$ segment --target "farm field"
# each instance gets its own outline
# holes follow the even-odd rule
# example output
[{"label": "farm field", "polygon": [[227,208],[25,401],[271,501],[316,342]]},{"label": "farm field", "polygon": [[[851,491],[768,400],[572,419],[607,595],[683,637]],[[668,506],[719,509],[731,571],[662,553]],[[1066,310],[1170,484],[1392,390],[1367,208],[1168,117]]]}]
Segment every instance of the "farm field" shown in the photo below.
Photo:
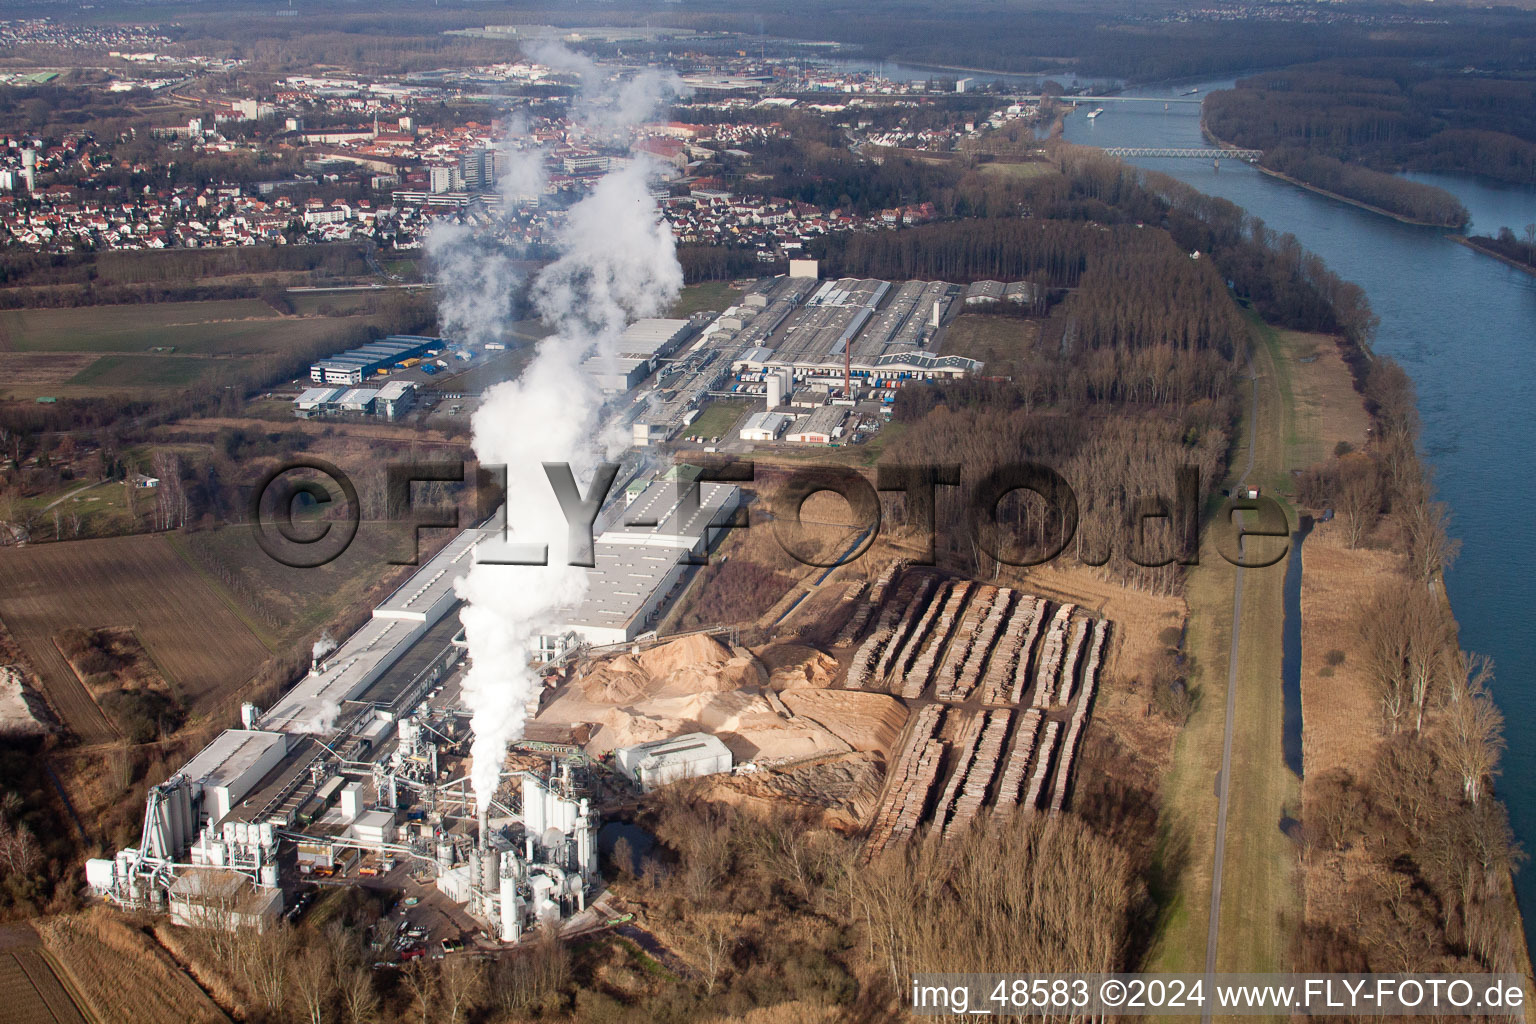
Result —
[{"label": "farm field", "polygon": [[219,698],[250,677],[269,656],[266,648],[236,612],[231,600],[180,558],[164,535],[133,536],[46,544],[0,553],[0,616],[40,678],[48,698],[84,743],[114,740],[116,733],[60,654],[53,638],[69,627],[132,627],[176,694],[194,715],[215,705]]},{"label": "farm field", "polygon": [[114,912],[98,907],[81,913],[43,918],[36,923],[45,947],[96,1019],[121,1024],[148,1024],[171,1020],[202,1024],[226,1023],[229,1019],[197,984],[175,964],[167,953]]},{"label": "farm field", "polygon": [[260,300],[247,299],[0,311],[0,398],[91,397],[133,391],[209,389],[250,379],[261,367],[259,360],[296,353],[311,354],[332,340],[341,348],[362,328],[375,324],[381,316],[372,304],[341,307],[348,315],[283,316]]},{"label": "farm field", "polygon": [[16,1024],[85,1024],[85,1019],[40,948],[37,935],[27,923],[19,923],[0,927],[0,988],[5,994],[5,1019]]},{"label": "farm field", "polygon": [[189,356],[129,355],[110,355],[96,359],[92,364],[64,382],[66,388],[77,386],[113,389],[134,388],[185,388],[197,386],[206,388],[239,381],[253,366],[252,360],[228,359],[208,359]]},{"label": "farm field", "polygon": [[[189,564],[229,591],[262,631],[279,643],[291,643],[320,629],[366,598],[375,603],[387,596],[397,578],[411,571],[413,567],[391,565],[394,535],[376,522],[363,522],[347,551],[325,566],[302,569],[285,566],[271,559],[257,546],[248,528],[230,527],[167,538]],[[444,530],[423,533],[420,551],[423,559],[449,536]]]},{"label": "farm field", "polygon": [[162,342],[152,339],[165,330],[218,323],[276,318],[278,314],[270,305],[257,299],[201,301],[13,310],[0,313],[0,347],[12,351],[136,351]]}]

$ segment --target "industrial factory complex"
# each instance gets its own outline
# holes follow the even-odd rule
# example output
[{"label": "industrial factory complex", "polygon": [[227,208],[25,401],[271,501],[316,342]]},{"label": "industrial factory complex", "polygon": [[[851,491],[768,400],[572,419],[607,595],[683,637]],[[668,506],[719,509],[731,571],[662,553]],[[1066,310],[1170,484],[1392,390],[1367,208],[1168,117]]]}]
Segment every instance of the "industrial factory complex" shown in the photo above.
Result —
[{"label": "industrial factory complex", "polygon": [[[967,307],[967,291],[963,286],[939,282],[891,282],[869,279],[818,280],[815,261],[796,261],[790,276],[761,279],[746,290],[741,301],[701,324],[697,321],[669,359],[657,361],[657,373],[643,406],[634,409],[634,438],[636,445],[657,445],[682,433],[710,398],[764,397],[766,410],[790,417],[781,429],[747,439],[829,443],[839,436],[842,413],[824,413],[813,422],[816,407],[836,403],[851,405],[857,397],[889,396],[910,382],[967,377],[981,372],[984,364],[972,358],[942,353],[944,328]],[[645,380],[643,376],[626,382],[633,388]]]},{"label": "industrial factory complex", "polygon": [[[375,874],[403,864],[436,879],[436,888],[502,941],[517,941],[526,926],[579,913],[596,883],[596,824],[579,773],[557,759],[544,770],[518,773],[514,792],[489,818],[477,819],[464,768],[468,718],[458,701],[455,668],[464,654],[455,585],[470,569],[477,544],[501,538],[501,529],[491,522],[459,533],[374,610],[370,619],[337,648],[316,655],[310,672],[268,710],[244,705],[242,728],[226,730],[172,777],[149,791],[140,846],[87,864],[88,882],[99,894],[125,905],[165,911],[186,924],[216,913],[229,926],[273,920],[282,909],[285,874],[326,877],[338,867],[366,862]],[[737,487],[697,483],[684,471],[633,482],[606,513],[609,525],[599,533],[585,599],[538,643],[542,657],[552,660],[573,649],[623,643],[652,628],[678,590],[688,565],[707,551],[712,527],[723,526],[738,502]],[[642,790],[684,775],[731,769],[730,753],[705,736],[698,756],[646,746],[622,753],[619,770]]]},{"label": "industrial factory complex", "polygon": [[[763,443],[837,444],[855,407],[883,401],[908,382],[976,374],[979,361],[942,352],[945,327],[968,304],[965,288],[941,282],[821,281],[797,263],[797,275],[758,281],[724,312],[637,322],[624,333],[618,352],[582,366],[608,394],[608,414],[635,432],[625,471],[597,518],[584,596],[537,636],[529,653],[550,683],[524,710],[532,732],[506,763],[489,813],[481,813],[469,783],[470,713],[460,698],[464,641],[456,585],[503,536],[497,517],[458,533],[375,608],[367,621],[334,649],[317,648],[309,673],[267,708],[244,704],[241,719],[148,794],[139,846],[88,863],[88,882],[98,894],[122,905],[167,913],[179,922],[259,926],[283,914],[298,886],[332,877],[385,876],[445,902],[459,934],[478,930],[484,942],[517,942],[530,927],[575,927],[602,890],[598,869],[599,794],[634,797],[683,778],[755,770],[745,760],[878,748],[900,776],[882,804],[881,842],[912,828],[924,812],[911,795],[938,787],[935,722],[948,714],[965,749],[944,799],[955,815],[974,813],[996,765],[1017,802],[1025,768],[1033,765],[1029,802],[1060,808],[1105,635],[1094,623],[1014,592],[890,573],[863,598],[837,608],[850,619],[837,640],[853,654],[844,691],[883,690],[885,695],[762,691],[749,653],[700,635],[696,669],[645,668],[657,629],[744,503],[734,484],[701,481],[685,460],[658,468],[645,447],[670,442],[716,397],[762,399],[759,410],[744,410],[739,439]],[[451,340],[392,338],[316,363],[299,411],[409,405],[410,386],[359,387],[381,370],[453,350]],[[676,679],[732,678],[736,687],[695,705],[696,691],[643,688],[670,671]],[[933,708],[906,731],[904,704],[931,688],[946,703],[980,699],[984,709]],[[569,681],[577,662],[596,673],[586,691]],[[591,724],[608,732],[600,751],[587,742]],[[1028,716],[1018,706],[1026,693],[1036,698]]]}]

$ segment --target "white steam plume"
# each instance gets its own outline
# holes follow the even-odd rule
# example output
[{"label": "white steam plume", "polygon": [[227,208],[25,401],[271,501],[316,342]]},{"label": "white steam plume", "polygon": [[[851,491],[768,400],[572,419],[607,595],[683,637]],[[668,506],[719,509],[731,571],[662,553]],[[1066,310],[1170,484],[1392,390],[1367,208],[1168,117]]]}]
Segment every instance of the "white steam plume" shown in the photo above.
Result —
[{"label": "white steam plume", "polygon": [[337,644],[327,629],[322,634],[312,646],[312,660],[317,662],[336,648]]},{"label": "white steam plume", "polygon": [[537,41],[524,49],[528,57],[559,71],[578,74],[582,81],[572,104],[572,118],[577,128],[595,137],[613,137],[646,120],[667,97],[685,94],[686,86],[673,71],[642,67],[627,77],[617,77],[585,55],[576,52],[553,40]]},{"label": "white steam plume", "polygon": [[[472,572],[457,585],[470,656],[462,696],[472,713],[472,785],[483,816],[496,789],[507,745],[523,735],[527,708],[540,683],[528,664],[535,638],[559,623],[562,613],[580,602],[586,590],[586,570],[567,565],[566,524],[541,463],[569,463],[584,494],[595,465],[613,451],[601,438],[602,394],[580,363],[591,354],[612,358],[617,339],[629,321],[665,311],[674,301],[683,282],[672,236],[647,189],[656,165],[643,157],[603,177],[589,195],[572,207],[555,243],[562,256],[536,276],[531,293],[537,310],[555,333],[543,341],[521,377],[490,389],[472,420],[476,458],[507,467],[507,526],[513,542],[549,545],[548,566],[524,566],[487,563],[499,542],[482,543]],[[480,269],[458,280],[446,275],[440,284],[442,308],[461,325],[493,324],[511,313],[498,275]],[[612,132],[647,116],[665,87],[657,75],[638,86],[626,82],[610,105],[584,98],[576,105],[588,128]],[[600,94],[599,71],[584,69],[582,97]],[[650,96],[642,110],[637,96]],[[528,179],[509,187],[523,189]]]}]

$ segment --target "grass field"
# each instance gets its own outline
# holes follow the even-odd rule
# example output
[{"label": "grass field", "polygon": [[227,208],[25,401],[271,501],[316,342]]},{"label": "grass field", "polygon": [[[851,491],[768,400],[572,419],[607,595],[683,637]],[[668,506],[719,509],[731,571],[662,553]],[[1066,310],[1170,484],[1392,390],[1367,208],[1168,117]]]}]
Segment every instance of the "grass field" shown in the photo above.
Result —
[{"label": "grass field", "polygon": [[7,552],[0,560],[0,616],[41,679],[47,696],[73,730],[85,743],[111,740],[116,734],[59,653],[52,639],[69,627],[132,627],[180,700],[195,714],[208,709],[256,672],[269,653],[236,611],[232,598],[187,566],[163,535],[134,536],[44,544]]},{"label": "grass field", "polygon": [[[65,481],[57,490],[17,501],[17,508],[29,510],[39,517],[36,533],[53,540],[52,512],[59,512],[63,537],[72,537],[71,514],[78,514],[81,520],[79,536],[86,537],[116,535],[134,530],[136,518],[129,506],[133,494],[120,482],[93,482],[78,480]],[[150,499],[141,496],[139,508],[147,507]]]},{"label": "grass field", "polygon": [[283,316],[263,301],[248,299],[0,311],[0,398],[91,397],[125,392],[215,388],[247,379],[260,367],[254,360],[304,350],[377,322],[380,299],[369,294],[361,300],[349,297],[333,299],[347,315]]},{"label": "grass field", "polygon": [[667,315],[676,318],[686,318],[696,312],[707,310],[719,312],[740,301],[743,292],[733,288],[726,282],[705,282],[685,287]]},{"label": "grass field", "polygon": [[683,436],[699,436],[707,439],[715,437],[729,437],[734,426],[756,407],[757,403],[751,401],[725,400],[716,400],[707,405],[697,418],[682,431]]},{"label": "grass field", "polygon": [[943,352],[947,355],[959,355],[982,360],[986,376],[1013,376],[1017,374],[1022,356],[1034,350],[1040,341],[1041,321],[1007,316],[967,313],[960,316],[948,326],[944,335]]},{"label": "grass field", "polygon": [[92,387],[113,389],[213,387],[236,383],[248,374],[253,365],[251,360],[198,358],[191,356],[113,355],[101,357],[65,382],[64,387]]},{"label": "grass field", "polygon": [[[1242,574],[1243,602],[1236,640],[1235,708],[1217,970],[1264,972],[1285,970],[1291,933],[1301,909],[1296,849],[1282,830],[1283,819],[1299,813],[1299,782],[1283,763],[1281,683],[1284,561],[1267,569],[1249,569]],[[1232,645],[1235,569],[1217,554],[1208,534],[1200,565],[1190,573],[1186,594],[1190,612],[1186,649],[1193,662],[1192,684],[1198,703],[1179,739],[1165,786],[1159,836],[1161,869],[1170,889],[1147,970],[1174,972],[1202,971],[1206,955],[1217,819],[1216,783],[1221,764]],[[1250,430],[1254,438],[1254,465],[1248,481],[1265,483],[1287,474],[1296,422],[1288,402],[1293,394],[1290,356],[1279,333],[1254,323],[1254,366],[1259,378],[1257,416],[1244,415],[1235,462],[1241,473]]]},{"label": "grass field", "polygon": [[977,165],[977,169],[982,173],[992,177],[1015,180],[1022,180],[1054,173],[1056,168],[1051,164],[1043,161],[1013,162],[993,161]]},{"label": "grass field", "polygon": [[129,306],[88,306],[71,308],[11,310],[0,313],[0,334],[5,348],[11,351],[141,351],[153,345],[174,344],[156,339],[183,329],[250,320],[275,318],[279,315],[271,306],[257,299],[133,304]]}]

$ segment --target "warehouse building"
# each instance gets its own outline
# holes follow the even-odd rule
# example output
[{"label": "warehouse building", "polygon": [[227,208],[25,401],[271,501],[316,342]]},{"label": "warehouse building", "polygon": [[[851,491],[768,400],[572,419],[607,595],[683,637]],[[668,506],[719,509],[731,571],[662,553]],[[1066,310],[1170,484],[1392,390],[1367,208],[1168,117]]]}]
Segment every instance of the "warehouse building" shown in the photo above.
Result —
[{"label": "warehouse building", "polygon": [[793,417],[786,414],[767,412],[760,412],[749,416],[738,433],[742,440],[750,441],[769,442],[778,440],[793,421]]},{"label": "warehouse building", "polygon": [[617,341],[613,352],[593,355],[583,362],[583,370],[594,378],[601,390],[607,393],[621,393],[637,387],[667,359],[671,358],[682,346],[698,335],[701,326],[694,321],[682,319],[648,318],[637,321],[626,329]]},{"label": "warehouse building", "polygon": [[796,420],[786,436],[786,440],[799,443],[828,444],[841,436],[843,423],[846,418],[847,412],[845,408],[837,406],[823,406]]},{"label": "warehouse building", "polygon": [[686,581],[689,568],[703,560],[713,539],[732,522],[741,497],[737,486],[717,483],[696,484],[686,467],[677,467],[666,476],[650,481],[607,528],[595,537],[594,566],[587,569],[587,588],[581,603],[564,615],[561,624],[539,638],[538,649],[544,657],[556,657],[578,643],[600,646],[629,642],[656,626]]},{"label": "warehouse building", "polygon": [[310,369],[310,379],[317,384],[352,386],[359,385],[366,379],[406,361],[419,358],[445,345],[441,339],[409,335],[392,335],[369,344],[313,363]]},{"label": "warehouse building", "polygon": [[731,752],[718,737],[704,733],[690,733],[668,739],[641,744],[615,750],[615,760],[620,771],[648,793],[659,787],[684,779],[731,772],[733,764]]}]

